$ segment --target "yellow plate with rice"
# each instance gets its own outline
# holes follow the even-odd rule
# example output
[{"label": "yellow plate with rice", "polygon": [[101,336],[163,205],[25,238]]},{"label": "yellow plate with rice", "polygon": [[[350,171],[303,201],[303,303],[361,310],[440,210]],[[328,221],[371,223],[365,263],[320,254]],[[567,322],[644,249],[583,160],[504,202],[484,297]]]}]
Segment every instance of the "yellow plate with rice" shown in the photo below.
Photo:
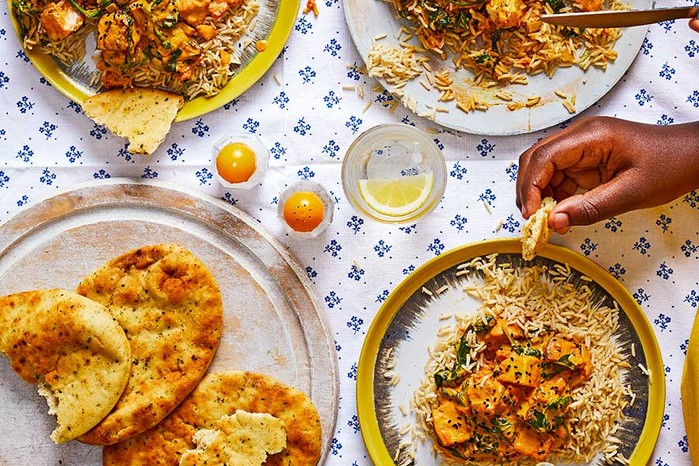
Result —
[{"label": "yellow plate with rice", "polygon": [[[220,91],[211,97],[199,96],[187,101],[177,115],[175,121],[182,121],[198,117],[217,109],[239,96],[261,78],[272,65],[282,51],[293,28],[299,8],[300,0],[279,0],[275,10],[266,12],[272,19],[264,29],[258,25],[260,37],[267,41],[267,48],[263,52],[255,53],[245,61]],[[40,73],[54,87],[65,96],[79,104],[96,92],[80,67],[75,71],[61,65],[51,56],[35,48],[34,50],[25,50],[27,56]],[[13,26],[21,42],[20,28],[13,7],[8,3]],[[84,61],[92,60],[88,55]],[[254,49],[254,43],[250,48]]]},{"label": "yellow plate with rice", "polygon": [[[433,376],[425,371],[425,364],[440,347],[435,341],[449,323],[448,315],[475,312],[481,303],[463,292],[465,283],[485,282],[484,273],[466,265],[475,259],[516,273],[532,267],[539,268],[551,277],[563,275],[562,281],[568,286],[572,286],[593,303],[592,310],[610,308],[613,323],[610,341],[615,341],[624,367],[620,387],[624,386],[624,417],[614,435],[621,442],[612,448],[614,454],[618,453],[633,464],[645,464],[650,459],[661,428],[665,397],[664,365],[655,335],[644,313],[632,296],[612,275],[582,255],[563,247],[548,244],[533,261],[522,261],[520,239],[498,239],[469,244],[449,251],[424,264],[398,285],[381,307],[366,336],[359,361],[357,381],[357,405],[362,434],[369,453],[375,464],[407,464],[434,465],[441,464],[441,459],[432,455],[433,437],[425,428],[424,417],[417,414],[424,399],[424,383]],[[574,318],[561,325],[573,332],[585,331],[578,323],[572,323],[580,314],[577,310]],[[602,456],[599,452],[586,464],[592,464]],[[412,441],[425,435],[427,442]],[[599,319],[607,319],[607,314],[599,313]]]}]

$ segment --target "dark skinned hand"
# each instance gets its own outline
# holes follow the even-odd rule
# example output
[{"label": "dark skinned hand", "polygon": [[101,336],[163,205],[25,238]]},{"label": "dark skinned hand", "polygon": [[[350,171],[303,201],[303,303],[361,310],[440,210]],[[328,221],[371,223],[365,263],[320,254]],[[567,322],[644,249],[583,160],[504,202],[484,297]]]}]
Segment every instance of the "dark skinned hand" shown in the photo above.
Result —
[{"label": "dark skinned hand", "polygon": [[549,226],[559,233],[566,233],[572,225],[589,225],[628,211],[658,206],[669,202],[699,187],[699,122],[669,126],[644,124],[608,117],[592,117],[578,120],[566,128],[540,141],[520,156],[515,200],[525,219],[530,217],[539,206],[543,197],[552,196],[558,201],[549,218]]}]

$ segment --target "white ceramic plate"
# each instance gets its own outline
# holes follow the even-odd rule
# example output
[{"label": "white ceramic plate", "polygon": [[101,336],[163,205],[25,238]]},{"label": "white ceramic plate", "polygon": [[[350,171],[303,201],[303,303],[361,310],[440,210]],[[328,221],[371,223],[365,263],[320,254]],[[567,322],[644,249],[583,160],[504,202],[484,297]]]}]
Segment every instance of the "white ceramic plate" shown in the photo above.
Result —
[{"label": "white ceramic plate", "polygon": [[[541,95],[540,105],[530,108],[525,107],[511,112],[504,101],[484,111],[473,111],[467,114],[456,108],[453,102],[446,104],[438,101],[439,91],[435,89],[428,91],[420,83],[420,77],[411,81],[404,87],[403,103],[408,101],[417,102],[414,112],[421,116],[432,113],[435,122],[449,128],[469,133],[488,135],[512,135],[532,132],[552,126],[569,119],[571,115],[562,104],[562,99],[554,93],[559,90],[569,95],[576,94],[575,108],[578,113],[594,104],[602,97],[620,80],[635,58],[645,38],[647,27],[642,26],[624,29],[615,47],[619,56],[605,71],[591,68],[585,72],[576,67],[558,69],[551,79],[542,74],[528,77],[528,85],[509,85],[504,89],[513,94],[516,100],[525,101],[527,96]],[[384,34],[388,35],[383,40],[387,46],[398,45],[397,33],[402,25],[409,26],[409,22],[396,16],[392,2],[359,0],[343,0],[346,20],[354,42],[363,60],[367,62],[373,39]],[[461,83],[467,93],[474,88],[464,83],[474,75],[465,69],[451,74],[456,84]],[[629,0],[631,9],[648,9],[653,7],[654,0]],[[431,66],[436,70],[444,68],[450,61],[443,61],[432,53]],[[451,108],[450,112],[435,112],[431,110],[439,106]],[[392,86],[382,83],[388,89]],[[416,38],[414,44],[418,45]]]}]

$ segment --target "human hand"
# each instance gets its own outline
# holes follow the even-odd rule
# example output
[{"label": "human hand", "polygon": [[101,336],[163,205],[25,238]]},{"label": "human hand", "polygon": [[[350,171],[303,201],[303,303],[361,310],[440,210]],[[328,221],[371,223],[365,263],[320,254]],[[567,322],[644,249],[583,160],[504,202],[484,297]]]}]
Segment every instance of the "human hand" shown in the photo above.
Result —
[{"label": "human hand", "polygon": [[549,226],[559,233],[565,233],[572,225],[588,225],[628,211],[661,205],[671,201],[699,186],[699,122],[668,126],[643,124],[607,117],[581,118],[565,129],[541,140],[520,156],[516,190],[516,201],[525,219],[530,217],[540,205],[542,197],[552,196],[559,202],[549,216]]},{"label": "human hand", "polygon": [[699,32],[699,18],[694,18],[689,21],[689,27],[696,32]]}]

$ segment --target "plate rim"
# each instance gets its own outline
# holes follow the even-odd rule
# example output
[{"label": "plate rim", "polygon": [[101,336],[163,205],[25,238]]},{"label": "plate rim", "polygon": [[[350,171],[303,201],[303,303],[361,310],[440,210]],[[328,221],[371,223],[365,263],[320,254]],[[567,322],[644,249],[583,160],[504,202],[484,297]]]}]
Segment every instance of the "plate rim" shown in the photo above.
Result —
[{"label": "plate rim", "polygon": [[[241,95],[266,74],[278,58],[286,45],[294,26],[299,9],[301,0],[280,0],[274,22],[267,36],[268,48],[263,52],[257,53],[241,70],[235,73],[220,92],[211,97],[201,96],[186,101],[175,117],[174,122],[190,120],[214,111],[220,108]],[[19,26],[12,3],[8,0],[7,5],[12,25],[18,40],[18,44],[27,56],[35,69],[57,90],[63,95],[81,106],[84,100],[91,95],[81,85],[71,78],[62,70],[51,56],[36,49],[28,50],[24,48]]]},{"label": "plate rim", "polygon": [[[381,342],[390,324],[403,305],[424,283],[448,269],[475,257],[498,253],[521,253],[521,242],[519,238],[499,238],[468,243],[445,252],[422,265],[396,287],[379,309],[366,334],[358,362],[356,389],[356,402],[361,433],[369,455],[375,464],[391,464],[393,457],[383,442],[375,409],[374,390],[374,370]],[[585,274],[599,285],[618,303],[620,308],[628,317],[638,335],[646,356],[647,367],[650,372],[648,398],[648,409],[641,434],[629,460],[631,464],[645,464],[650,460],[661,429],[664,411],[666,391],[664,369],[660,348],[655,334],[645,313],[627,289],[609,273],[590,259],[570,249],[553,244],[547,243],[538,256],[567,264]]]},{"label": "plate rim", "polygon": [[[38,229],[67,215],[75,215],[76,211],[105,207],[106,203],[91,203],[90,197],[84,195],[91,189],[107,189],[120,186],[145,187],[152,187],[174,192],[189,199],[193,199],[210,204],[242,222],[269,244],[294,274],[303,288],[303,292],[313,306],[317,322],[325,336],[325,344],[328,353],[332,382],[331,391],[327,397],[320,397],[329,401],[333,409],[333,417],[327,425],[328,432],[323,431],[321,454],[318,464],[323,464],[330,453],[334,434],[337,427],[340,392],[339,364],[332,337],[332,329],[312,283],[295,256],[273,235],[267,232],[260,223],[249,214],[223,200],[202,192],[189,190],[186,187],[158,180],[116,177],[108,179],[95,180],[76,184],[56,192],[22,208],[0,223],[0,233],[4,233],[17,223],[15,234],[0,235],[0,258],[17,243]],[[185,205],[176,204],[165,207],[196,217]],[[42,214],[40,223],[33,222],[32,217],[35,213]],[[250,248],[246,241],[247,235],[238,239],[244,247]],[[133,202],[136,197],[130,193],[125,202]],[[288,286],[280,282],[279,286],[287,294]],[[221,229],[221,225],[207,224],[211,227]],[[87,205],[80,205],[75,209],[75,203]],[[284,277],[276,276],[277,280]],[[304,333],[306,340],[308,335]]]}]

